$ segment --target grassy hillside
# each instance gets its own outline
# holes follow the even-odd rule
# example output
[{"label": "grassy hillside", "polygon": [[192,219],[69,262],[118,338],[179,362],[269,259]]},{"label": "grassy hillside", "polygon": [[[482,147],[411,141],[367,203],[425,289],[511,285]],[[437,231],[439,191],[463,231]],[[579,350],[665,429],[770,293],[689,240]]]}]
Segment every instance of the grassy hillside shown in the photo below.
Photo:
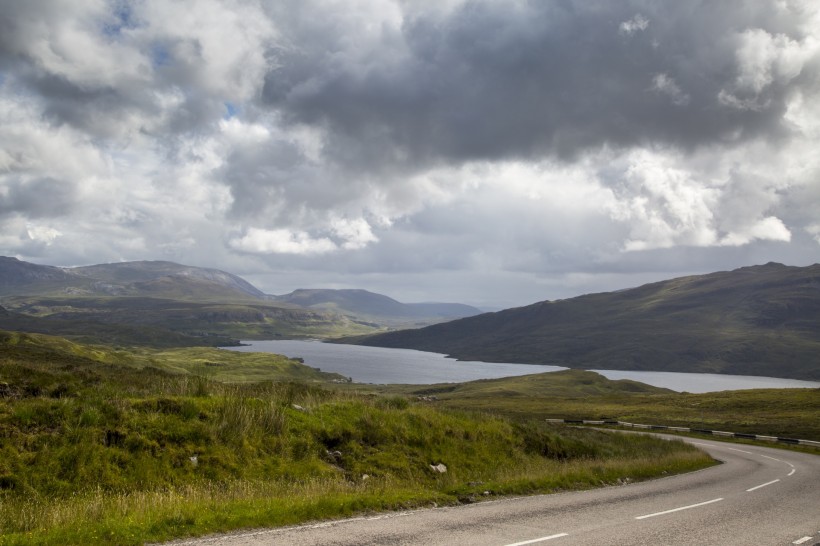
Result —
[{"label": "grassy hillside", "polygon": [[[584,430],[561,430],[542,423],[513,422],[499,417],[439,409],[401,396],[379,396],[332,390],[321,383],[333,377],[280,357],[203,349],[164,352],[112,350],[44,336],[1,333],[0,346],[0,544],[133,544],[243,527],[284,525],[369,511],[472,501],[488,496],[585,488],[689,470],[713,464],[707,456],[681,443]],[[289,378],[301,376],[304,381],[247,381],[254,378]],[[431,465],[446,465],[444,474],[433,470]],[[243,383],[222,382],[217,379],[240,379]],[[215,368],[213,375],[194,375]]]},{"label": "grassy hillside", "polygon": [[[64,383],[78,384],[88,373],[120,382],[135,370],[149,369],[153,372],[163,372],[175,375],[195,376],[214,381],[240,383],[260,381],[346,381],[342,375],[327,373],[305,365],[299,360],[268,353],[247,353],[203,347],[158,349],[140,348],[115,348],[104,345],[88,345],[53,336],[5,331],[0,330],[0,362],[25,363],[24,368],[5,368],[3,372],[7,376],[15,369],[19,372],[10,383],[12,390],[38,393],[65,390]],[[30,377],[20,370],[32,371]]]},{"label": "grassy hillside", "polygon": [[713,274],[681,278],[616,292],[588,295],[561,301],[547,301],[524,307],[476,316],[420,329],[385,333],[347,341],[366,345],[407,348],[445,353],[460,359],[561,365],[573,368],[702,372],[768,376],[818,380],[820,375],[820,266],[788,267],[776,263]]},{"label": "grassy hillside", "polygon": [[[321,337],[370,332],[376,329],[343,316],[261,302],[203,302],[141,297],[8,297],[3,300],[5,307],[18,315],[0,319],[0,328],[35,331],[46,333],[86,336],[93,335],[97,325],[105,325],[95,340],[109,343],[150,345],[155,343],[151,333],[172,335],[185,336],[189,341],[179,345],[190,345],[198,339],[199,345],[214,345],[214,335],[222,342],[229,339],[274,339],[280,337]],[[104,336],[106,328],[115,328],[124,337],[131,328],[132,339],[112,339]],[[146,332],[146,339],[140,339],[140,332]],[[159,343],[166,347],[172,343]],[[33,319],[49,319],[39,322]]]},{"label": "grassy hillside", "polygon": [[30,332],[68,337],[77,341],[88,343],[103,343],[111,345],[165,347],[214,346],[230,346],[239,343],[235,337],[202,333],[186,334],[146,324],[123,324],[102,320],[91,320],[80,314],[63,318],[48,316],[35,316],[16,313],[0,308],[0,329],[23,332]]},{"label": "grassy hillside", "polygon": [[407,385],[373,388],[383,393],[410,395],[425,398],[431,404],[449,408],[479,410],[523,420],[554,418],[587,419],[606,418],[631,422],[685,426],[701,426],[705,428],[816,440],[820,441],[820,389],[763,389],[692,394],[675,392],[627,380],[611,381],[596,373],[577,369],[557,372],[453,384],[415,386]]}]

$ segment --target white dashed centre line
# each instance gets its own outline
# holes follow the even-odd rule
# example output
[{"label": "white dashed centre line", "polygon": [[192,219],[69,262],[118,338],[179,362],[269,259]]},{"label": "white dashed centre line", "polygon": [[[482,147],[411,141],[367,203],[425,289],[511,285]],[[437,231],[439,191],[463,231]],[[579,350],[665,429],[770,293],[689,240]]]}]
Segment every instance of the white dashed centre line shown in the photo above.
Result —
[{"label": "white dashed centre line", "polygon": [[733,448],[726,448],[733,451],[741,452],[747,454],[754,454],[751,452],[739,449]]},{"label": "white dashed centre line", "polygon": [[718,502],[724,500],[723,498],[718,498],[700,503],[695,504],[659,512],[641,516],[634,517],[639,520],[653,517],[663,515],[688,509],[706,505]]},{"label": "white dashed centre line", "polygon": [[792,476],[796,471],[796,469],[792,469],[788,475],[786,476]]},{"label": "white dashed centre line", "polygon": [[782,460],[772,457],[765,455],[759,455],[762,457],[773,460],[779,462],[783,462]]},{"label": "white dashed centre line", "polygon": [[810,536],[806,536],[792,542],[792,544],[793,544],[797,545],[802,544],[812,539],[812,537]]},{"label": "white dashed centre line", "polygon": [[567,532],[539,538],[510,544],[505,546],[522,546],[550,540],[563,537],[568,536]]},{"label": "white dashed centre line", "polygon": [[776,479],[771,481],[751,488],[746,490],[746,492],[751,492],[756,490],[767,486],[778,482],[780,481],[780,479]]}]

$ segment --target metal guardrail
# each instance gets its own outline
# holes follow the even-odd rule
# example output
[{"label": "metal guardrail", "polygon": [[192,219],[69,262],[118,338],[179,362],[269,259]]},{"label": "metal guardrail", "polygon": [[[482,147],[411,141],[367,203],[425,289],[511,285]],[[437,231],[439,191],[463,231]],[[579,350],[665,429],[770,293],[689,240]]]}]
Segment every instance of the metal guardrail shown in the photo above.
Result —
[{"label": "metal guardrail", "polygon": [[820,442],[808,440],[783,437],[778,437],[745,433],[740,433],[699,428],[683,427],[660,425],[639,424],[612,420],[588,420],[566,419],[546,419],[547,422],[556,423],[575,424],[598,425],[614,425],[640,429],[661,430],[666,430],[680,432],[689,432],[713,435],[716,436],[758,440],[772,442],[777,442],[795,445],[805,445],[820,448]]}]

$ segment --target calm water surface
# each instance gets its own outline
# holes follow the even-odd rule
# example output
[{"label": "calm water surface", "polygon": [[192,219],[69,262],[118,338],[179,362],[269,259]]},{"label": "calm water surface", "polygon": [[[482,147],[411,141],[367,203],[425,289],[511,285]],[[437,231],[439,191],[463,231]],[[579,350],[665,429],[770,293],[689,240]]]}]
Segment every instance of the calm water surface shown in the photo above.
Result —
[{"label": "calm water surface", "polygon": [[317,341],[274,340],[270,341],[242,341],[250,346],[226,347],[227,349],[248,352],[267,352],[281,354],[293,358],[302,357],[307,365],[328,372],[335,372],[361,383],[386,384],[428,384],[469,381],[555,371],[565,368],[555,366],[458,361],[448,358],[442,354],[405,349],[396,349],[323,343]]},{"label": "calm water surface", "polygon": [[[269,341],[245,341],[245,346],[226,348],[232,350],[247,352],[268,352],[304,358],[305,364],[325,371],[338,373],[361,383],[388,384],[427,384],[469,381],[479,379],[496,378],[555,371],[565,369],[557,366],[459,361],[448,358],[442,354],[405,349],[395,349],[348,345],[327,344],[316,341],[273,340]],[[820,382],[804,381],[764,377],[690,373],[593,370],[611,379],[631,379],[655,386],[694,393],[761,388],[820,388]]]}]

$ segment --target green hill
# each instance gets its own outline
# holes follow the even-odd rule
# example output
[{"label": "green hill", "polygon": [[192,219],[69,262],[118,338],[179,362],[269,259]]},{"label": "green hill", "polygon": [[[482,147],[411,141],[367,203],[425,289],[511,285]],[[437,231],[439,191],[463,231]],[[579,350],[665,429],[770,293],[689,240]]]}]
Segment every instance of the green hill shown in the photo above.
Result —
[{"label": "green hill", "polygon": [[127,345],[178,346],[205,345],[234,345],[237,339],[267,339],[301,337],[322,337],[371,332],[373,328],[341,315],[291,307],[263,301],[209,302],[142,297],[102,297],[57,296],[51,297],[6,297],[3,302],[11,313],[7,316],[0,316],[0,328],[74,337],[90,342]]},{"label": "green hill", "polygon": [[820,440],[820,389],[756,389],[699,393],[680,393],[628,380],[611,381],[594,372],[579,370],[563,371],[476,381],[458,384],[366,386],[370,390],[383,394],[411,395],[437,407],[483,412],[510,417],[519,420],[542,420],[546,418],[609,420],[722,430],[774,436]]},{"label": "green hill", "polygon": [[445,353],[463,360],[472,360],[562,365],[573,368],[669,371],[755,375],[820,380],[820,265],[793,267],[770,263],[731,271],[675,279],[615,292],[587,295],[565,300],[540,302],[529,306],[480,315],[420,329],[393,332],[340,341],[376,346],[417,349]]}]

